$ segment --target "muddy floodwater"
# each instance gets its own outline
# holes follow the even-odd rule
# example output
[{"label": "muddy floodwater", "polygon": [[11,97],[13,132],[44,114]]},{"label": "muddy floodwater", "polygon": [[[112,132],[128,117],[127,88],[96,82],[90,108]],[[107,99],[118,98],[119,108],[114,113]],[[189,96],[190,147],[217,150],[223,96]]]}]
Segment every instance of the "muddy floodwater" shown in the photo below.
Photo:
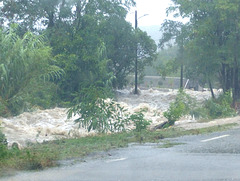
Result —
[{"label": "muddy floodwater", "polygon": [[[0,118],[1,123],[3,132],[6,136],[10,147],[13,142],[17,142],[21,147],[25,146],[29,143],[34,142],[40,142],[47,141],[62,138],[67,138],[82,137],[90,134],[94,134],[94,132],[88,133],[86,129],[80,128],[79,130],[78,124],[73,123],[75,118],[67,119],[67,109],[61,108],[55,108],[53,109],[43,110],[39,110],[32,112],[26,112],[20,115],[15,117],[5,118]],[[130,90],[125,89],[116,91],[117,101],[123,106],[128,109],[129,112],[136,112],[142,109],[146,110],[145,118],[152,121],[152,126],[159,124],[165,120],[163,116],[163,112],[167,110],[170,104],[175,98],[177,94],[178,90],[168,89],[157,89],[141,90],[141,95],[136,95],[132,94]],[[201,102],[211,97],[211,93],[208,91],[201,92],[190,90],[186,90],[186,93],[193,97],[197,99],[198,102]],[[184,120],[189,122],[194,121],[190,119]]]}]

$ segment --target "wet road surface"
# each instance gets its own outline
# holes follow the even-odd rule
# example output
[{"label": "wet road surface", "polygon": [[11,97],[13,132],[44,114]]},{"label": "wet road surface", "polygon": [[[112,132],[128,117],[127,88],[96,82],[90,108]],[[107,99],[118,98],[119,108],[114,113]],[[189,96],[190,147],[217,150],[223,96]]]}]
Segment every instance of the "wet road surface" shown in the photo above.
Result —
[{"label": "wet road surface", "polygon": [[58,168],[49,169],[44,171],[28,173],[30,172],[21,173],[15,176],[3,179],[1,180],[16,181],[79,181],[161,181],[229,181],[240,181],[240,129],[234,129],[234,130],[218,133],[194,136],[186,136],[178,138],[163,140],[176,143],[184,143],[170,148],[160,148],[161,144],[146,144],[142,145],[136,144],[129,145],[129,147],[108,152],[108,156],[97,159],[88,158],[85,162],[69,166],[65,166]]}]

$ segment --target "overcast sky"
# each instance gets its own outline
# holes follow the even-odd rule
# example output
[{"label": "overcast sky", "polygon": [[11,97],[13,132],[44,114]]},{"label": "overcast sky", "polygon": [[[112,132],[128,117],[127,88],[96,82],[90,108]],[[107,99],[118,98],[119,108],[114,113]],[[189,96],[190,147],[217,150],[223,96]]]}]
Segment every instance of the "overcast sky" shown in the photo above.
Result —
[{"label": "overcast sky", "polygon": [[135,16],[134,11],[137,10],[138,12],[138,17],[140,17],[144,15],[144,14],[148,14],[148,16],[143,17],[138,20],[138,26],[145,26],[158,25],[160,26],[167,17],[166,16],[166,8],[167,8],[172,4],[171,1],[172,0],[135,0],[137,5],[137,7],[132,9],[131,10],[127,17],[127,21],[131,22],[134,26],[134,22]]}]

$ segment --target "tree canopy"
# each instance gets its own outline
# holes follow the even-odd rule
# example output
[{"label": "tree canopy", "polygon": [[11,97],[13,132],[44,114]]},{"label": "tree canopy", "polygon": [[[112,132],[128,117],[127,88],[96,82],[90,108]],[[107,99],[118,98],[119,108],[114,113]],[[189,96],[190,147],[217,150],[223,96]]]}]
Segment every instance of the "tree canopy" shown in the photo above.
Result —
[{"label": "tree canopy", "polygon": [[27,91],[34,82],[38,84],[43,84],[48,81],[55,81],[60,79],[64,75],[64,71],[60,67],[56,66],[56,63],[51,54],[51,48],[44,43],[44,36],[35,35],[30,32],[25,33],[23,37],[19,37],[16,32],[17,32],[17,26],[15,25],[10,28],[8,31],[0,30],[0,78],[1,76],[0,85],[0,100],[3,100],[2,103],[4,107],[3,110],[7,109],[12,109],[13,113],[18,113],[17,107],[24,109],[23,97],[27,95],[28,91]]},{"label": "tree canopy", "polygon": [[159,45],[161,46],[173,39],[182,53],[179,57],[184,57],[183,62],[185,69],[185,76],[189,78],[193,78],[203,83],[208,83],[210,88],[212,88],[212,83],[218,82],[219,87],[223,88],[224,92],[232,91],[234,102],[240,99],[239,80],[239,44],[239,36],[240,14],[239,16],[240,7],[239,0],[232,1],[228,0],[197,0],[193,1],[185,0],[172,0],[173,6],[169,7],[167,11],[169,13],[173,13],[177,17],[189,18],[189,20],[183,27],[181,22],[173,21],[167,21],[161,26],[164,33]]},{"label": "tree canopy", "polygon": [[[16,45],[22,44],[17,53],[14,48],[7,50],[13,56],[21,56],[21,59],[16,57],[16,61],[31,62],[35,62],[32,69],[28,69],[30,65],[24,63],[22,71],[19,63],[19,69],[13,73],[17,74],[20,73],[23,78],[17,75],[13,82],[14,86],[20,85],[24,87],[23,80],[29,74],[30,78],[40,77],[51,86],[55,86],[56,104],[67,106],[82,100],[84,95],[82,90],[94,87],[98,90],[103,89],[110,93],[115,88],[123,88],[127,83],[126,79],[128,75],[134,72],[134,61],[136,56],[138,56],[139,64],[138,72],[143,71],[145,65],[149,64],[155,59],[156,46],[154,41],[145,33],[138,29],[136,31],[126,19],[127,11],[136,4],[134,0],[41,0],[4,0],[0,14],[2,25],[2,32],[11,30],[10,25],[17,24],[19,28],[15,32],[16,39],[14,39]],[[30,35],[37,37],[33,51],[36,52],[22,57],[19,52],[25,47],[26,43],[30,43],[29,39]],[[6,56],[0,61],[3,61],[2,66],[7,66],[7,61],[11,58]],[[39,44],[41,42],[45,48],[39,50]],[[3,100],[7,100],[6,96],[0,95]],[[138,48],[138,55],[136,55],[136,45]],[[16,92],[15,88],[8,91]],[[41,92],[42,96],[49,93]],[[37,84],[30,81],[32,86]],[[12,43],[9,39],[7,45]],[[2,88],[5,82],[1,82]],[[40,104],[33,101],[32,101],[33,104]],[[35,95],[34,91],[28,90]],[[25,73],[25,69],[30,72]],[[40,68],[44,65],[46,67]]]}]

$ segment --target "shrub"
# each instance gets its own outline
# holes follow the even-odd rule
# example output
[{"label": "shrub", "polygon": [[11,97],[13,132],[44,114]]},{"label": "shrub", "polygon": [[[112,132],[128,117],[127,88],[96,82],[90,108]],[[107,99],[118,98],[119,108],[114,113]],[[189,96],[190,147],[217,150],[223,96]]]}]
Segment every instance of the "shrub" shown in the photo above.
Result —
[{"label": "shrub", "polygon": [[25,102],[28,102],[31,106],[38,106],[44,109],[48,109],[55,106],[59,101],[58,102],[57,92],[58,88],[57,85],[51,82],[35,81],[29,82],[30,86],[25,88],[24,93],[24,98]]},{"label": "shrub", "polygon": [[209,119],[213,119],[220,118],[228,117],[236,115],[236,111],[231,107],[232,101],[232,97],[230,93],[225,93],[221,95],[216,99],[211,99],[207,100],[204,104],[204,108],[205,108]]},{"label": "shrub", "polygon": [[111,99],[106,98],[110,95],[106,95],[105,88],[98,87],[94,86],[91,86],[82,90],[81,95],[77,98],[76,102],[79,102],[75,106],[71,107],[68,112],[68,119],[74,115],[80,116],[75,121],[81,127],[88,129],[88,131],[95,130],[102,133],[105,133],[109,131],[114,132],[125,131],[125,126],[131,122],[132,120],[135,125],[137,133],[142,131],[142,130],[146,129],[150,122],[144,118],[143,110],[134,114],[129,115],[125,109]]},{"label": "shrub", "polygon": [[125,115],[126,110],[112,100],[107,98],[106,92],[104,88],[93,86],[83,89],[80,96],[76,102],[80,102],[68,110],[68,115],[69,119],[73,115],[77,115],[80,117],[74,121],[79,124],[79,127],[87,128],[88,131],[95,130],[99,132],[105,133],[109,131],[113,132],[116,131],[121,131],[125,130],[125,125],[128,124],[129,119],[128,119],[126,113]]},{"label": "shrub", "polygon": [[176,102],[172,103],[171,102],[169,109],[165,112],[164,113],[164,118],[165,116],[168,120],[168,122],[165,127],[170,127],[168,126],[174,125],[175,121],[176,121],[181,118],[184,114],[185,109],[185,105],[181,102],[179,102],[176,104],[174,103]]},{"label": "shrub", "polygon": [[174,102],[171,103],[169,109],[165,112],[164,113],[164,117],[168,118],[168,123],[163,127],[168,127],[172,125],[179,119],[183,116],[188,114],[193,115],[197,118],[212,119],[228,117],[236,115],[236,111],[231,107],[232,101],[232,97],[230,93],[225,93],[221,95],[216,99],[211,99],[207,100],[201,105],[200,106],[196,104],[196,100],[195,100],[185,93],[184,91],[180,90]]},{"label": "shrub", "polygon": [[[14,115],[20,114],[22,112],[26,110],[26,108],[31,107],[29,100],[37,102],[38,104],[45,105],[49,106],[48,101],[51,97],[49,97],[49,90],[54,90],[50,87],[41,92],[40,89],[45,88],[46,84],[43,85],[43,81],[44,82],[51,82],[56,81],[62,78],[64,74],[63,70],[55,65],[56,63],[51,54],[51,48],[46,44],[44,36],[35,34],[30,32],[26,32],[23,36],[19,36],[18,26],[16,24],[12,24],[8,30],[0,30],[0,56],[1,54],[0,63],[0,97],[3,101],[0,100],[1,103],[0,108],[0,114],[4,115],[6,111]],[[39,91],[43,94],[40,100],[35,100]],[[38,84],[42,84],[40,87]],[[31,93],[32,88],[33,89],[32,94]],[[33,85],[33,81],[35,84]]]},{"label": "shrub", "polygon": [[6,117],[10,115],[10,113],[6,105],[8,104],[1,98],[1,95],[0,97],[0,116],[2,116]]},{"label": "shrub", "polygon": [[169,109],[165,112],[164,113],[164,118],[165,116],[168,120],[167,125],[166,123],[164,127],[168,127],[172,125],[174,125],[175,121],[179,120],[182,116],[189,114],[192,114],[194,111],[195,106],[196,108],[196,100],[192,98],[182,90],[180,89],[174,102],[171,103]]},{"label": "shrub", "polygon": [[142,130],[146,130],[147,126],[150,125],[151,121],[146,120],[144,117],[143,111],[139,111],[141,112],[138,112],[134,114],[130,115],[129,120],[130,118],[131,122],[132,120],[135,126],[135,130],[138,132],[141,132]]},{"label": "shrub", "polygon": [[144,137],[142,133],[142,132],[146,130],[148,125],[150,125],[151,121],[147,120],[144,117],[144,113],[143,115],[144,110],[143,109],[139,112],[137,112],[128,116],[130,117],[128,119],[134,123],[135,128],[134,132],[137,140],[141,143],[144,139]]},{"label": "shrub", "polygon": [[5,136],[1,131],[0,129],[0,160],[6,157],[8,154],[7,143],[8,145],[7,140]]}]

